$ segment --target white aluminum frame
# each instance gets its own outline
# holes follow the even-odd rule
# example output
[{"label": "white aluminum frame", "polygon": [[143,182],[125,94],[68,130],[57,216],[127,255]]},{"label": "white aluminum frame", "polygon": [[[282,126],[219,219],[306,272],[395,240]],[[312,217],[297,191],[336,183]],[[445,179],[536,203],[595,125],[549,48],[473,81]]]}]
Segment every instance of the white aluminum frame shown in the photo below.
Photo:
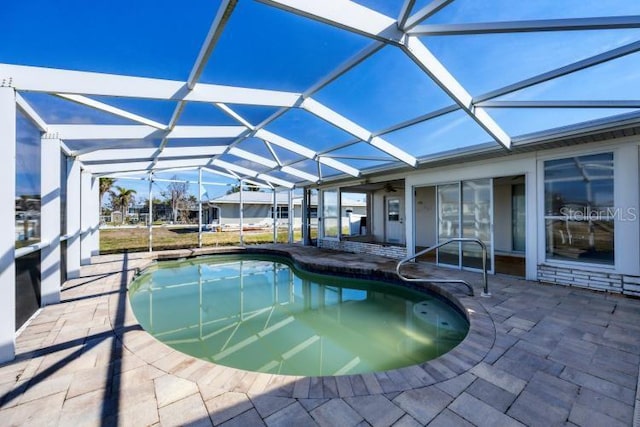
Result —
[{"label": "white aluminum frame", "polygon": [[40,158],[41,182],[40,190],[42,195],[40,216],[41,220],[41,240],[50,243],[41,250],[41,302],[43,306],[60,302],[61,280],[60,270],[61,266],[61,222],[60,201],[61,184],[60,139],[43,137],[41,141],[41,154]]},{"label": "white aluminum frame", "polygon": [[[0,362],[11,359],[14,351],[15,277],[15,256],[42,248],[42,300],[45,305],[59,299],[59,268],[66,268],[69,278],[79,277],[80,262],[87,263],[98,250],[98,180],[100,176],[148,180],[150,197],[156,172],[198,171],[198,187],[203,186],[202,171],[214,175],[272,190],[274,197],[280,188],[289,188],[290,224],[294,221],[290,189],[328,181],[332,189],[338,180],[428,164],[432,158],[454,159],[460,150],[418,158],[384,139],[384,135],[461,110],[487,133],[488,143],[469,149],[479,153],[500,146],[510,150],[513,141],[519,146],[640,124],[640,99],[530,100],[506,100],[501,97],[640,52],[640,39],[481,94],[472,94],[458,81],[420,36],[445,37],[459,35],[512,34],[527,32],[592,31],[640,28],[640,16],[607,16],[580,18],[437,24],[425,23],[427,19],[451,4],[453,0],[432,0],[416,11],[416,0],[404,0],[397,17],[390,17],[358,3],[346,0],[257,0],[265,4],[368,38],[370,43],[301,92],[201,83],[201,76],[237,4],[238,0],[222,0],[186,81],[6,64],[0,64],[0,139],[3,143],[3,155],[9,159],[15,158],[15,114],[18,109],[41,131],[42,242],[15,252],[15,162],[8,161],[0,171],[0,198],[8,208],[0,212],[0,223],[5,231],[0,239],[0,249],[8,255],[0,259],[0,321]],[[452,100],[452,104],[380,129],[366,129],[347,116],[319,102],[314,96],[327,86],[386,48],[399,49]],[[522,136],[509,135],[489,114],[490,109],[561,109],[630,109],[631,113]],[[41,92],[131,121],[130,125],[49,123],[19,92]],[[335,141],[331,146],[313,149],[312,141],[291,140],[266,128],[293,109],[301,109],[354,136],[348,141]],[[168,123],[163,123],[92,98],[97,96],[170,101],[177,104]],[[210,103],[234,119],[235,125],[185,126],[178,123],[186,104],[191,102]],[[67,236],[60,236],[60,174],[58,158],[61,152],[69,156],[67,167]],[[278,107],[276,113],[254,125],[234,111],[234,105]],[[636,171],[640,162],[635,144],[616,148],[616,161],[626,173]],[[636,236],[635,240],[616,241],[616,254],[637,250],[638,223],[615,224],[621,234]],[[340,155],[338,150],[364,141],[381,151],[381,156]],[[536,180],[534,172],[526,175],[527,217],[536,217]],[[544,235],[527,241],[527,278],[534,278],[538,259],[534,240],[544,245]],[[248,138],[262,139],[272,158],[246,151],[242,144]],[[627,194],[617,185],[615,200],[638,207],[639,193]],[[348,160],[387,161],[385,165],[358,170]],[[639,267],[629,259],[624,265],[616,258],[616,268],[637,273]],[[296,160],[282,162],[273,146],[295,154]],[[67,266],[60,266],[60,241],[67,239]],[[302,169],[301,162],[315,161],[317,175]],[[294,182],[271,175],[273,171],[301,179]],[[89,147],[73,150],[77,141],[92,141]],[[527,235],[542,232],[528,220]],[[244,160],[241,165],[228,161],[229,156]],[[143,148],[139,143],[153,140],[153,147]],[[197,145],[173,140],[198,139]],[[130,148],[114,148],[113,140],[121,147],[125,140]],[[324,167],[342,172],[333,176]],[[230,185],[209,181],[207,185]]]},{"label": "white aluminum frame", "polygon": [[[201,83],[200,77],[238,1],[224,0],[220,4],[187,80],[181,81],[66,70],[7,64],[0,64],[0,78],[16,90],[43,92],[133,121],[139,125],[118,125],[47,124],[18,93],[18,107],[44,132],[60,139],[64,153],[80,155],[81,162],[92,162],[85,166],[96,174],[145,171],[171,167],[202,167],[199,161],[178,161],[179,157],[209,157],[213,160],[224,154],[247,152],[236,145],[253,136],[264,140],[274,159],[243,155],[246,160],[276,170],[284,168],[303,181],[288,183],[298,186],[323,180],[321,164],[355,177],[363,172],[336,158],[358,160],[354,157],[331,155],[332,151],[364,140],[391,157],[415,167],[420,160],[383,139],[382,135],[462,109],[497,142],[508,149],[512,138],[495,122],[487,111],[491,108],[640,108],[640,100],[526,101],[508,101],[495,98],[640,51],[640,40],[475,97],[459,83],[418,37],[422,35],[447,35],[619,29],[640,28],[640,16],[606,16],[602,17],[443,24],[422,24],[426,19],[449,5],[452,0],[433,0],[415,12],[415,0],[405,0],[397,17],[389,17],[360,4],[345,0],[331,0],[323,2],[307,2],[300,0],[258,0],[263,3],[373,39],[372,43],[345,61],[302,93]],[[312,98],[314,94],[381,50],[386,46],[398,47],[443,90],[451,97],[455,104],[376,132],[370,131]],[[330,124],[355,136],[355,140],[317,151],[269,131],[265,127],[293,108],[303,108]],[[162,123],[91,98],[91,95],[170,100],[179,102],[168,124]],[[239,126],[176,126],[186,102],[212,103],[237,121]],[[276,113],[257,125],[253,125],[236,113],[228,104],[242,104],[281,107]],[[272,144],[318,162],[318,175],[309,174],[294,167],[300,160],[282,163],[272,148]],[[214,148],[184,147],[170,147],[170,140],[177,138],[232,138],[234,143]],[[161,138],[158,150],[134,148],[109,150],[109,140]],[[105,141],[96,147],[74,152],[68,149],[64,140],[86,140]],[[270,175],[245,165],[244,177],[256,178]],[[177,157],[170,163],[160,162],[166,157]],[[271,187],[277,181],[273,179],[265,182]],[[151,159],[149,165],[138,161]]]},{"label": "white aluminum frame", "polygon": [[16,185],[16,166],[15,162],[16,146],[16,95],[14,89],[7,87],[0,87],[0,142],[3,152],[3,156],[13,160],[9,162],[0,169],[0,202],[4,206],[0,211],[0,221],[3,231],[0,235],[0,250],[2,254],[0,260],[0,363],[14,359],[15,350],[15,319],[16,307],[15,284],[16,280],[15,269],[15,207]]}]

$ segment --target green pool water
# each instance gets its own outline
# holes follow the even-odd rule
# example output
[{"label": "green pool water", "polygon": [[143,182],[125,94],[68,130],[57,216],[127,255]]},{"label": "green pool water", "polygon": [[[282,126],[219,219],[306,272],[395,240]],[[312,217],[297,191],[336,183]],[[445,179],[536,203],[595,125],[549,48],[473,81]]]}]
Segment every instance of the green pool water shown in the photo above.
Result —
[{"label": "green pool water", "polygon": [[453,349],[466,335],[469,323],[461,313],[446,302],[432,295],[380,282],[311,274],[296,269],[286,259],[266,256],[217,256],[185,261],[163,262],[145,271],[130,287],[130,300],[137,319],[144,328],[156,338],[179,351],[222,365],[253,371],[281,374],[310,376],[351,374],[387,370],[422,363]]}]

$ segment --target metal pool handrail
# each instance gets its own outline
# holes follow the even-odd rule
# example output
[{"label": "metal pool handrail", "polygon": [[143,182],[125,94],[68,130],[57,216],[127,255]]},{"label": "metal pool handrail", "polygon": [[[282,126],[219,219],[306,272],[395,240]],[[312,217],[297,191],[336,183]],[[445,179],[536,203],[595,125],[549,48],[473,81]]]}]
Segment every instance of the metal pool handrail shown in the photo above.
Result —
[{"label": "metal pool handrail", "polygon": [[482,267],[484,288],[481,294],[484,297],[490,297],[491,295],[488,288],[487,269],[487,249],[485,244],[480,239],[474,238],[452,238],[420,251],[399,261],[396,267],[396,274],[403,280],[409,282],[420,282],[443,283],[458,283],[463,284],[469,288],[472,297],[474,293],[473,287],[465,281],[460,279],[433,279],[411,278],[406,277],[401,274],[400,271],[402,265],[424,254],[437,249],[452,242],[466,242],[477,243],[482,248]]}]

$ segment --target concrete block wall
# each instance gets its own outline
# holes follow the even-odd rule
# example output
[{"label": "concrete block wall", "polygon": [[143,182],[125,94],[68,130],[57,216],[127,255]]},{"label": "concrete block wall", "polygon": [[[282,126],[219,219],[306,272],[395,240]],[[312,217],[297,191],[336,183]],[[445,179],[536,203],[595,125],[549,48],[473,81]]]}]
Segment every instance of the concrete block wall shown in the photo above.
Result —
[{"label": "concrete block wall", "polygon": [[[623,294],[630,295],[640,297],[640,277],[636,276],[632,276],[624,275],[623,278]],[[640,388],[640,383],[639,386]]]},{"label": "concrete block wall", "polygon": [[363,253],[382,256],[395,259],[401,259],[407,256],[407,252],[406,247],[398,246],[388,246],[384,245],[353,241],[342,241],[318,239],[318,247],[353,253]]},{"label": "concrete block wall", "polygon": [[636,276],[623,275],[611,272],[595,271],[587,270],[583,268],[552,266],[553,265],[540,264],[538,267],[538,280],[541,282],[569,286],[573,286],[628,295],[640,296],[640,277]]}]

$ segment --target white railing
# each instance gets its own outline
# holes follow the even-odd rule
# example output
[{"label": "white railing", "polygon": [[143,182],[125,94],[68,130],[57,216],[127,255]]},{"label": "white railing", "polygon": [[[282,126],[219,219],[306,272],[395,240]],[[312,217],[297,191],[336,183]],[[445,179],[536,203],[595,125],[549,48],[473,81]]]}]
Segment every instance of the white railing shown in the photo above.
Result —
[{"label": "white railing", "polygon": [[481,296],[486,297],[490,297],[491,295],[488,288],[487,269],[487,249],[485,244],[481,240],[474,238],[452,238],[420,251],[399,261],[396,267],[396,274],[403,280],[409,282],[451,283],[458,283],[467,286],[472,297],[474,294],[474,288],[467,282],[460,279],[441,279],[419,278],[410,278],[402,275],[400,271],[402,265],[420,256],[453,242],[469,242],[478,244],[482,250],[482,261],[483,285],[483,289]]}]

